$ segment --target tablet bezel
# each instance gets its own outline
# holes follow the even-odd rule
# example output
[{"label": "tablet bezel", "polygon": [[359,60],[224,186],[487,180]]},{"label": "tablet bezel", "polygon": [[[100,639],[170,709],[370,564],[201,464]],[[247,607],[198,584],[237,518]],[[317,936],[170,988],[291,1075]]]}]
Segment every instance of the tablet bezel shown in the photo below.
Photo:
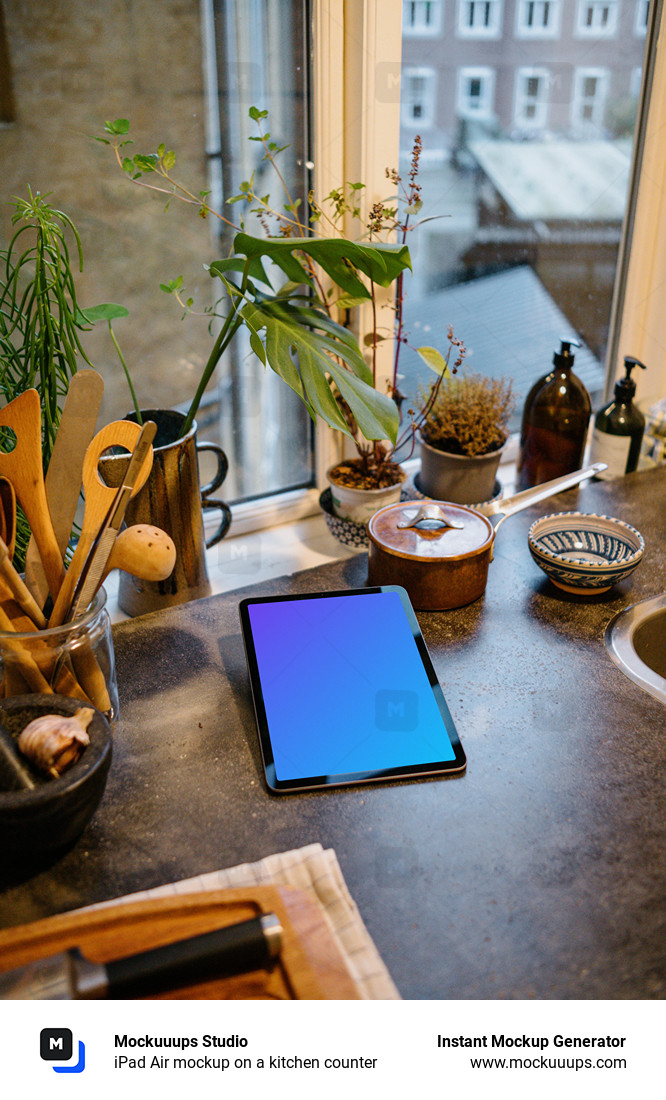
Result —
[{"label": "tablet bezel", "polygon": [[[460,774],[466,769],[466,758],[451,714],[440,685],[407,592],[401,586],[387,585],[357,589],[245,598],[239,602],[239,613],[266,782],[272,793],[294,793],[299,791],[387,781]],[[281,780],[276,775],[273,751],[260,677],[249,611],[251,605],[351,596],[379,594],[393,591],[399,595],[439,711],[454,754],[454,760],[436,761],[393,768],[325,776],[310,776]]]}]

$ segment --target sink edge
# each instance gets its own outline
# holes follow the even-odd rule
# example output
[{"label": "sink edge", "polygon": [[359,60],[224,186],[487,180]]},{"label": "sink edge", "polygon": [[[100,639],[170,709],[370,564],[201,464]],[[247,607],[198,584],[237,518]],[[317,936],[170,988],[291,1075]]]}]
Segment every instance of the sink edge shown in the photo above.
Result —
[{"label": "sink edge", "polygon": [[605,634],[605,645],[610,657],[623,674],[652,696],[666,705],[666,680],[653,670],[640,658],[633,645],[633,635],[638,626],[657,612],[666,608],[666,593],[632,605],[616,614],[607,626]]}]

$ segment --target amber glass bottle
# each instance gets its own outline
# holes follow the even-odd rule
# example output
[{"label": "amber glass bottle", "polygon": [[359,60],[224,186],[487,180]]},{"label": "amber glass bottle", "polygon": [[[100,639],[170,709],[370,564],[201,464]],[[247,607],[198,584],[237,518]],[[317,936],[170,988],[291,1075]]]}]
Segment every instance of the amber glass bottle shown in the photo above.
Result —
[{"label": "amber glass bottle", "polygon": [[574,358],[571,348],[578,345],[573,340],[562,340],[560,351],[555,353],[553,360],[554,369],[532,388],[526,401],[523,415],[517,476],[518,489],[524,489],[578,469],[582,462],[591,411],[590,397],[584,385],[572,370]]}]

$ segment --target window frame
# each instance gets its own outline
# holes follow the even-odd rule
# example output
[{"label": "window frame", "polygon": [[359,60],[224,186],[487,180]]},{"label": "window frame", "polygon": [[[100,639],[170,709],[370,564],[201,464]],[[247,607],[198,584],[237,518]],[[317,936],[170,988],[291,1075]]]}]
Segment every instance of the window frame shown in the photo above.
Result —
[{"label": "window frame", "polygon": [[409,105],[401,101],[401,114],[402,124],[407,128],[418,131],[431,129],[435,120],[436,106],[437,76],[435,71],[432,67],[407,65],[402,69],[401,82],[415,78],[423,80],[424,86],[422,98],[424,106],[421,118],[414,118],[407,110]]},{"label": "window frame", "polygon": [[[574,35],[578,38],[610,38],[615,36],[618,30],[620,5],[618,0],[578,0],[574,28]],[[605,7],[609,8],[610,18],[607,26],[597,26],[594,14],[591,24],[587,24],[584,19],[584,12],[589,8],[596,12]]]},{"label": "window frame", "polygon": [[634,32],[636,36],[644,37],[647,33],[650,22],[650,4],[651,0],[635,0],[634,25]]},{"label": "window frame", "polygon": [[[383,194],[385,165],[398,163],[399,137],[399,89],[401,45],[402,0],[358,0],[354,5],[345,5],[344,0],[315,0],[315,108],[321,119],[315,123],[315,146],[325,153],[316,160],[319,194],[326,194],[344,175],[343,144],[364,160],[364,172],[347,178],[363,178],[373,196]],[[607,387],[611,394],[625,354],[634,354],[649,368],[637,378],[638,396],[666,390],[666,358],[663,354],[663,309],[661,289],[666,283],[666,57],[666,19],[662,18],[663,0],[658,0],[651,6],[647,48],[651,51],[643,76],[643,88],[651,92],[649,108],[636,136],[632,171],[637,183],[627,214],[611,318],[611,333],[607,356]],[[352,111],[345,113],[342,93],[336,90],[342,83],[340,60],[349,6],[355,10],[355,21],[375,30],[356,37],[354,21],[346,33],[345,71],[364,73],[364,81],[356,91],[350,85]],[[340,152],[335,172],[329,172],[337,148]],[[391,89],[386,89],[386,72],[392,77]],[[321,116],[328,116],[328,126],[323,127]],[[382,87],[378,89],[378,74],[382,75]],[[390,353],[389,340],[382,349]]]},{"label": "window frame", "polygon": [[[598,67],[579,66],[575,69],[573,81],[570,119],[572,128],[578,132],[584,132],[588,127],[593,130],[598,130],[602,125],[610,87],[610,74],[608,68]],[[592,114],[591,118],[585,118],[582,113],[587,101],[584,89],[585,81],[591,78],[597,81],[594,97],[592,101]]]},{"label": "window frame", "polygon": [[[524,66],[517,68],[515,76],[513,118],[515,127],[524,131],[534,131],[546,129],[548,123],[550,100],[551,72],[543,66]],[[543,83],[543,95],[539,94],[536,98],[530,96],[520,87],[527,81],[534,78]],[[520,112],[522,107],[533,102],[535,106],[535,114],[533,118],[527,118]]]},{"label": "window frame", "polygon": [[[404,36],[413,37],[435,37],[441,33],[443,22],[443,0],[403,0],[402,32]],[[419,21],[412,23],[406,18],[406,9],[410,7],[412,3],[420,9],[429,5],[434,16],[430,24]]]},{"label": "window frame", "polygon": [[[462,38],[481,38],[486,40],[499,38],[502,32],[503,18],[503,0],[457,0],[456,25],[456,34]],[[465,21],[466,8],[480,6],[489,4],[489,11],[492,17],[486,26],[471,25]]]},{"label": "window frame", "polygon": [[[562,6],[561,0],[516,0],[515,33],[517,39],[527,39],[556,38],[560,35]],[[531,3],[544,8],[548,3],[550,14],[548,26],[542,24],[530,26],[527,21],[528,10]]]},{"label": "window frame", "polygon": [[[313,0],[313,104],[315,195],[324,196],[344,178],[364,179],[369,203],[385,194],[385,166],[399,163],[400,69],[402,0],[361,0],[350,6],[343,0]],[[651,14],[648,35],[652,52],[643,75],[643,88],[651,92],[650,106],[636,137],[633,174],[638,182],[627,212],[611,318],[611,334],[607,357],[607,389],[611,392],[625,354],[636,355],[649,368],[637,378],[638,396],[662,392],[666,385],[666,358],[663,354],[663,309],[661,289],[666,283],[666,193],[664,164],[666,160],[666,20],[661,18],[664,0],[659,0]],[[234,509],[234,530],[238,534],[317,512],[319,488],[241,505]],[[325,469],[346,452],[342,436],[320,426],[316,434],[317,485],[323,486]],[[383,347],[385,377],[390,375],[391,353],[390,340]]]},{"label": "window frame", "polygon": [[[488,66],[464,66],[458,69],[456,91],[456,111],[462,118],[488,119],[492,117],[495,98],[495,81],[496,77],[495,70]],[[466,80],[478,79],[487,87],[480,97],[481,107],[474,109],[469,106],[469,97],[465,95],[463,85]]]}]

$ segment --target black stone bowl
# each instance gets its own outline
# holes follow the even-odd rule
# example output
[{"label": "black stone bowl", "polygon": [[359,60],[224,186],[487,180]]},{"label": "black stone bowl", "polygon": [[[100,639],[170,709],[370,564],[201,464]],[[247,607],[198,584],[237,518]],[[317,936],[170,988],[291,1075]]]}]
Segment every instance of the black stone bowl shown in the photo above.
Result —
[{"label": "black stone bowl", "polygon": [[[48,778],[33,768],[17,750],[17,755],[34,783],[35,787],[24,789],[0,790],[0,862],[12,866],[46,860],[60,854],[73,844],[95,812],[104,792],[112,755],[111,728],[103,714],[96,709],[87,730],[90,740],[77,762],[57,778]],[[0,701],[0,723],[15,743],[26,725],[34,719],[46,714],[72,715],[84,704],[77,700],[54,694],[34,694],[13,697]]]}]

